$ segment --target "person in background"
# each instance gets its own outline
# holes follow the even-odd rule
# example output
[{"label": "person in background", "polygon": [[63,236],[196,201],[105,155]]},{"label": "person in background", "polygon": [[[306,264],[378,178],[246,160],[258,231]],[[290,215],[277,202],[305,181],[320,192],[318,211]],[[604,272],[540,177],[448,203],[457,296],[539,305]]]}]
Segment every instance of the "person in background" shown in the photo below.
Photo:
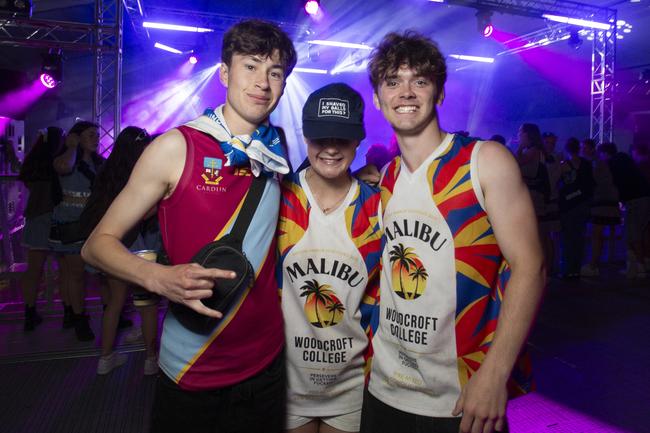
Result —
[{"label": "person in background", "polygon": [[650,183],[650,146],[645,143],[636,143],[631,146],[630,151],[631,155],[637,166],[646,180]]},{"label": "person in background", "polygon": [[556,273],[557,267],[557,257],[559,257],[559,235],[561,228],[559,210],[559,183],[561,175],[561,163],[563,159],[562,153],[556,151],[557,137],[553,132],[545,132],[542,136],[544,145],[545,165],[547,170],[549,182],[549,193],[545,205],[546,208],[539,222],[540,226],[540,232],[543,233],[542,238],[546,264],[549,275]]},{"label": "person in background", "polygon": [[596,161],[598,158],[595,139],[587,138],[581,142],[580,149],[580,156],[589,161],[592,162]]},{"label": "person in background", "polygon": [[62,152],[54,159],[53,166],[58,176],[60,200],[55,199],[58,203],[54,208],[52,214],[52,226],[50,232],[50,246],[57,255],[60,266],[60,274],[61,290],[67,294],[61,297],[69,299],[70,305],[64,305],[64,327],[74,326],[77,339],[81,341],[93,341],[95,337],[89,323],[89,317],[85,312],[85,265],[80,255],[84,239],[80,237],[79,218],[89,196],[97,172],[105,160],[97,153],[99,142],[98,125],[87,121],[78,121],[68,132]]},{"label": "person in background", "polygon": [[625,209],[624,220],[624,229],[628,255],[626,275],[630,279],[646,277],[645,261],[650,259],[650,240],[646,234],[650,226],[650,184],[632,158],[627,153],[618,152],[615,143],[604,143],[602,149],[607,156],[614,183],[619,193],[619,199],[623,204]]},{"label": "person in background", "polygon": [[[97,176],[93,186],[92,192],[80,217],[81,229],[85,237],[89,236],[115,198],[125,186],[138,159],[151,140],[146,130],[137,127],[129,126],[118,135],[110,155]],[[102,318],[102,350],[97,369],[97,374],[104,375],[126,362],[127,355],[113,351],[120,315],[126,299],[129,283],[108,275],[106,277],[110,295]],[[145,343],[146,355],[144,371],[146,376],[158,373],[156,343],[157,333],[157,302],[149,302],[146,307],[138,308],[142,318],[142,333]],[[143,244],[142,235],[146,219],[127,233],[122,240],[125,246],[133,251],[147,249]],[[157,301],[155,294],[145,292],[152,300]],[[147,216],[155,218],[155,209]]]},{"label": "person in background", "polygon": [[574,137],[568,139],[565,148],[566,158],[561,165],[561,177],[559,191],[559,205],[561,228],[560,234],[562,258],[562,277],[567,278],[579,278],[582,261],[584,254],[586,226],[589,218],[589,211],[593,193],[594,183],[592,166],[590,162],[580,156],[580,142]]},{"label": "person in background", "polygon": [[515,157],[520,167],[524,182],[529,190],[538,221],[543,217],[546,210],[545,204],[548,200],[550,192],[550,185],[545,164],[545,152],[540,130],[536,124],[528,123],[523,123],[519,129],[518,134],[518,140],[519,144],[515,153]]},{"label": "person in background", "polygon": [[[48,242],[53,206],[53,182],[57,181],[53,165],[53,159],[63,145],[64,134],[61,128],[51,126],[45,130],[39,131],[38,138],[27,155],[20,170],[19,178],[25,185],[29,192],[27,204],[24,212],[25,224],[23,231],[23,246],[27,248],[27,268],[22,277],[21,284],[25,306],[25,312],[24,331],[32,331],[43,320],[36,310],[36,303],[37,293],[42,274],[44,264],[50,251]],[[63,304],[67,303],[68,299],[63,298]]]},{"label": "person in background", "polygon": [[592,140],[584,140],[581,150],[583,155],[592,156],[594,184],[593,198],[590,205],[591,241],[591,257],[589,262],[582,266],[580,272],[581,276],[592,277],[600,275],[600,261],[603,250],[605,227],[608,231],[610,241],[609,256],[610,262],[614,249],[616,226],[621,223],[619,204],[619,193],[614,183],[608,161],[609,157],[603,150],[602,145],[598,146],[597,150],[593,156],[590,152]]}]

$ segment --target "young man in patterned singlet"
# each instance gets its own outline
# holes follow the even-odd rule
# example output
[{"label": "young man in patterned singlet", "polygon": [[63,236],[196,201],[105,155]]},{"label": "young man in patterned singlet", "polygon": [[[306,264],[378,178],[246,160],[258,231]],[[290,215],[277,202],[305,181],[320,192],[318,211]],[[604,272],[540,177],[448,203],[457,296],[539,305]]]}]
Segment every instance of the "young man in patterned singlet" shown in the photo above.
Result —
[{"label": "young man in patterned singlet", "polygon": [[364,398],[361,432],[376,433],[400,431],[419,432],[487,433],[507,430],[505,412],[509,393],[524,392],[531,386],[530,369],[520,354],[540,300],[544,281],[544,266],[532,203],[516,162],[508,150],[500,144],[447,133],[440,128],[435,107],[443,102],[446,65],[437,45],[429,39],[416,33],[388,34],[372,55],[369,67],[375,103],[395,132],[402,153],[385,168],[380,183],[381,191],[380,216],[383,228],[379,327],[373,338],[374,357],[368,390]]},{"label": "young man in patterned singlet", "polygon": [[[280,432],[284,424],[285,379],[283,346],[284,342],[282,316],[275,279],[276,254],[275,231],[279,211],[280,191],[277,174],[287,174],[289,169],[277,131],[267,120],[284,91],[286,79],[296,63],[296,53],[290,38],[274,24],[256,20],[237,23],[224,36],[219,79],[227,89],[225,103],[191,122],[167,132],[151,143],[136,165],[126,187],[115,200],[84,246],[83,255],[89,263],[117,277],[134,283],[220,321],[208,335],[197,334],[184,327],[171,311],[165,316],[159,362],[162,373],[158,380],[152,413],[151,432]],[[207,269],[189,261],[204,245],[229,233],[253,181],[256,176],[267,176],[264,190],[243,240],[243,249],[255,272],[254,284],[246,290],[229,311],[224,313],[209,309],[199,300],[211,296],[215,278],[234,278],[234,273],[226,269]],[[158,213],[164,245],[173,266],[163,266],[134,256],[121,245],[120,238],[154,206],[158,206]]]}]

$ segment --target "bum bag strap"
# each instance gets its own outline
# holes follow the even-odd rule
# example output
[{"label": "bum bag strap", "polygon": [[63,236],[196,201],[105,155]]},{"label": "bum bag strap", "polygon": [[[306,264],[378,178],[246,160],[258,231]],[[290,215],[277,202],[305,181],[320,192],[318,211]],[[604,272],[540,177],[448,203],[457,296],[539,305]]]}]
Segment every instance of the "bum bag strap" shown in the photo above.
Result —
[{"label": "bum bag strap", "polygon": [[243,240],[245,234],[250,224],[254,214],[263,194],[267,178],[264,174],[260,174],[260,176],[254,178],[250,187],[238,216],[230,233],[230,235],[238,239]]}]

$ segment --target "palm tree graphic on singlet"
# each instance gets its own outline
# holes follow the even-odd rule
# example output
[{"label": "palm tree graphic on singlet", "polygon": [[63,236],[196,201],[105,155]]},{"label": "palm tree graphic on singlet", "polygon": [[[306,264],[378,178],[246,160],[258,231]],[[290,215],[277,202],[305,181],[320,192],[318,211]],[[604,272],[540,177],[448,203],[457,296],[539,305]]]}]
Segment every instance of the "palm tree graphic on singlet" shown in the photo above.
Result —
[{"label": "palm tree graphic on singlet", "polygon": [[405,247],[400,242],[389,251],[389,260],[392,265],[391,269],[392,277],[392,286],[395,293],[402,298],[406,300],[411,300],[416,299],[423,294],[426,287],[426,282],[428,274],[420,258],[419,258],[412,247]]},{"label": "palm tree graphic on singlet", "polygon": [[305,314],[312,325],[319,328],[323,328],[335,325],[341,321],[345,308],[340,300],[332,289],[330,285],[326,284],[319,284],[316,279],[306,281],[300,288],[301,293],[300,297],[306,297],[304,308]]}]

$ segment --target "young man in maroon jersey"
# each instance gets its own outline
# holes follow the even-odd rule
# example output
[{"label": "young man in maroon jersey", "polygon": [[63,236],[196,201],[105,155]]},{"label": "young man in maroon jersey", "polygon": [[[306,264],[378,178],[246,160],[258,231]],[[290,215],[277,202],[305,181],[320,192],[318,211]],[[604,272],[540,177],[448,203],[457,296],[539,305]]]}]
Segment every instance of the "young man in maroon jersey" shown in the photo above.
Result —
[{"label": "young man in maroon jersey", "polygon": [[[222,319],[208,335],[194,333],[183,326],[170,310],[165,319],[159,361],[162,373],[158,381],[152,419],[152,432],[193,432],[216,431],[277,432],[283,429],[285,399],[282,319],[275,280],[275,234],[280,196],[277,175],[287,173],[289,169],[277,132],[267,121],[284,91],[286,80],[296,63],[296,53],[290,38],[274,24],[251,19],[235,25],[224,36],[219,77],[227,92],[224,104],[185,125],[168,131],[153,142],[140,158],[126,187],[116,199],[84,246],[83,257],[92,265],[208,316]],[[188,261],[202,246],[222,236],[229,231],[256,176],[268,176],[263,193],[243,241],[243,249],[255,272],[255,283],[229,313],[209,309],[200,300],[211,296],[215,278],[234,278],[234,273],[226,269],[207,269]],[[172,265],[164,266],[135,257],[120,242],[121,237],[157,205],[164,245]]]}]

